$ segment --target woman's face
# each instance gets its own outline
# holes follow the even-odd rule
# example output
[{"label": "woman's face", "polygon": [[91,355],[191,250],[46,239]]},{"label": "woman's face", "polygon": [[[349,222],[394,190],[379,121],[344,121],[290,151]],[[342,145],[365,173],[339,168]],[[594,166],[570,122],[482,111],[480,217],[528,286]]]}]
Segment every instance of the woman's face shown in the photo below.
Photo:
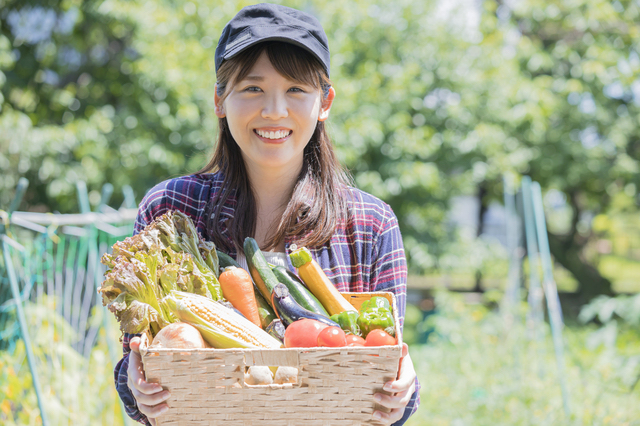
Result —
[{"label": "woman's face", "polygon": [[243,81],[232,82],[228,87],[228,94],[222,103],[215,94],[216,114],[219,118],[226,117],[232,135],[241,150],[245,163],[250,171],[272,171],[276,168],[278,172],[297,174],[302,166],[303,151],[312,136],[318,121],[327,119],[335,92],[331,89],[328,97],[323,101],[320,90],[312,86],[292,81],[278,73],[270,62],[264,51]]}]

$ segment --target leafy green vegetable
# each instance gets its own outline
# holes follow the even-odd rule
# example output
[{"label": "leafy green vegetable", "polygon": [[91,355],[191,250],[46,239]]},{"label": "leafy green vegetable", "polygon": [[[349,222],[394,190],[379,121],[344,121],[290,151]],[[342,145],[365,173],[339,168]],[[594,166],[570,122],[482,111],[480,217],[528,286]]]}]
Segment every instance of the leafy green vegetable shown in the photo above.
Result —
[{"label": "leafy green vegetable", "polygon": [[214,244],[201,239],[191,219],[181,212],[170,211],[154,221],[138,234],[113,244],[112,253],[103,255],[102,261],[108,268],[105,274],[105,279],[98,291],[102,295],[103,303],[117,317],[122,332],[131,333],[140,333],[149,327],[153,336],[162,328],[170,323],[175,322],[176,318],[167,304],[162,301],[172,291],[177,290],[197,294],[215,300],[222,300],[222,293],[217,278],[218,260]]}]

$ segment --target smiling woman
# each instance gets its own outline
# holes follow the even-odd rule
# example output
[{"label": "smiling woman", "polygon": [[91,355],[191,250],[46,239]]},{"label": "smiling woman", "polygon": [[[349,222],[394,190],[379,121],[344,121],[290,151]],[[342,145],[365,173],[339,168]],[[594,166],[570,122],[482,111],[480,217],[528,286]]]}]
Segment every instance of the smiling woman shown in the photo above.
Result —
[{"label": "smiling woman", "polygon": [[[191,217],[200,233],[240,264],[244,264],[243,243],[246,237],[253,237],[263,251],[276,253],[287,259],[288,270],[295,271],[288,257],[296,246],[305,246],[339,292],[389,291],[396,294],[399,324],[403,323],[406,301],[406,261],[396,216],[388,205],[373,196],[353,187],[338,161],[325,127],[335,95],[329,79],[329,50],[326,36],[318,21],[308,14],[282,6],[264,3],[244,8],[225,26],[216,51],[216,72],[215,111],[219,121],[217,144],[211,160],[196,174],[167,180],[157,185],[145,197],[140,205],[135,228],[136,233],[168,210],[179,210]],[[123,340],[125,356],[116,368],[117,388],[131,417],[150,423],[170,407],[166,400],[171,397],[157,385],[146,382],[139,354],[139,338],[126,334]],[[379,385],[392,395],[376,394],[375,400],[389,412],[374,411],[371,418],[362,420],[401,425],[415,411],[419,403],[419,387],[411,359],[405,345],[397,379]]]}]

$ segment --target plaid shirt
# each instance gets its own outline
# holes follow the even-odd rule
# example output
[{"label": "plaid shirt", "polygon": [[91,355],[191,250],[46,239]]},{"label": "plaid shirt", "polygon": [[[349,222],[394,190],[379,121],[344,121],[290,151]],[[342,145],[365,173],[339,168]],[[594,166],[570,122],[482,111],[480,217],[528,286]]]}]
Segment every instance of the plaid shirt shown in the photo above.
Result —
[{"label": "plaid shirt", "polygon": [[[349,188],[348,205],[352,220],[347,224],[338,226],[329,243],[311,250],[314,257],[337,289],[342,292],[390,291],[395,294],[401,327],[403,326],[406,304],[406,292],[407,270],[402,240],[396,217],[389,206],[377,198],[355,188]],[[148,192],[140,204],[134,230],[135,235],[157,217],[171,210],[178,210],[190,216],[201,235],[207,235],[204,213],[207,201],[218,195],[222,188],[223,177],[218,173],[193,175],[167,180],[157,185]],[[125,334],[123,340],[123,357],[114,370],[116,388],[130,417],[144,424],[149,424],[146,417],[138,410],[135,400],[127,384],[129,341],[134,335]],[[234,217],[236,200],[231,196],[221,211],[219,225],[223,235],[228,235],[227,220]],[[416,390],[405,410],[404,417],[393,425],[401,425],[415,412],[419,404],[419,384],[416,378]],[[289,238],[285,240],[285,250],[289,255],[294,241]],[[236,258],[237,253],[230,251],[229,256]],[[229,237],[229,246],[234,246]],[[289,269],[293,269],[289,259]]]}]

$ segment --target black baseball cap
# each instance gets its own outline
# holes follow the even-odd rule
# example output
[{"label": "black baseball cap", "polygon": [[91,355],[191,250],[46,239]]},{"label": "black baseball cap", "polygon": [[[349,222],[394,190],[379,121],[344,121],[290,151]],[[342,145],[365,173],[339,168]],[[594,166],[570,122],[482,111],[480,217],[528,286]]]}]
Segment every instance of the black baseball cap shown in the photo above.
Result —
[{"label": "black baseball cap", "polygon": [[287,42],[303,48],[313,54],[320,61],[329,76],[330,60],[327,37],[319,21],[314,17],[308,14],[292,8],[268,3],[261,3],[243,8],[227,24],[224,28],[215,52],[215,67],[217,72],[223,61],[233,57],[249,47],[261,42],[272,40]]}]

